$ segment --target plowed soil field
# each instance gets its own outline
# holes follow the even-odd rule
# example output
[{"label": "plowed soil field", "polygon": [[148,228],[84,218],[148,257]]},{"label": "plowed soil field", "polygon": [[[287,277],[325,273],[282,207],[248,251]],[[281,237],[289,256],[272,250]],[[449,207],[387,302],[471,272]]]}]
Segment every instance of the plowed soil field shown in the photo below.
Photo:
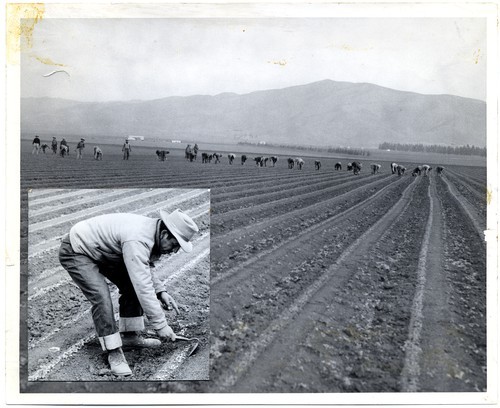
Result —
[{"label": "plowed soil field", "polygon": [[[314,157],[305,157],[304,169],[287,169],[286,156],[280,156],[276,166],[258,167],[253,162],[228,164],[226,156],[217,164],[185,161],[182,151],[172,151],[165,162],[158,161],[152,149],[136,149],[127,162],[118,154],[104,154],[104,161],[56,157],[49,154],[33,157],[27,144],[22,153],[22,241],[21,312],[24,334],[21,339],[23,389],[27,392],[297,392],[327,392],[486,391],[486,247],[483,234],[486,218],[486,168],[448,165],[441,177],[433,170],[428,177],[394,176],[385,162],[380,173],[372,176],[366,159],[359,175],[333,169],[336,160],[323,158],[321,170],[314,170]],[[183,305],[198,305],[174,318],[174,328],[204,338],[198,354],[179,360],[174,357],[185,345],[168,343],[157,353],[132,355],[136,382],[113,380],[100,372],[105,365],[78,292],[60,276],[53,249],[66,227],[91,210],[115,211],[115,204],[131,202],[137,211],[148,213],[163,200],[168,208],[170,198],[154,195],[157,188],[171,189],[175,194],[196,194],[184,203],[203,226],[192,265],[173,280]],[[206,327],[208,304],[191,299],[190,290],[180,282],[190,277],[202,286],[210,265],[210,328]],[[164,381],[193,375],[205,353],[210,357],[209,381]],[[207,204],[206,189],[210,189],[210,213]],[[71,375],[76,381],[62,385]],[[58,354],[49,352],[50,347],[58,347]],[[190,264],[179,258],[179,267]],[[55,361],[60,352],[68,357]],[[404,163],[409,170],[415,163]],[[83,343],[77,351],[70,348]]]}]

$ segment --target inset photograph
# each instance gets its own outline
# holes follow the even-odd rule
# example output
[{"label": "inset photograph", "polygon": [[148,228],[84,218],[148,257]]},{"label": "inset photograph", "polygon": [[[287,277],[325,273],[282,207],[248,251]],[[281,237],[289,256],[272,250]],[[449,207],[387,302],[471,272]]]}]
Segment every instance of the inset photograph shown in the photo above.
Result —
[{"label": "inset photograph", "polygon": [[209,380],[210,189],[136,189],[33,189],[28,192],[28,310],[26,326],[28,338],[28,381],[127,381]]}]

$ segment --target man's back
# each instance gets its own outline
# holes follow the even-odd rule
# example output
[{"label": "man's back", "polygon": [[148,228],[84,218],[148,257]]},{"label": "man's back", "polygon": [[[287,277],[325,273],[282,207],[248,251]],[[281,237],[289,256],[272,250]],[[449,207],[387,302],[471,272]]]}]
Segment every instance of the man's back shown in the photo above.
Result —
[{"label": "man's back", "polygon": [[122,247],[125,242],[134,241],[141,242],[144,246],[150,252],[154,245],[155,241],[155,235],[158,219],[148,217],[140,215],[123,213],[101,215],[85,220],[78,223],[73,226],[70,232],[70,238],[72,246],[75,252],[85,254],[92,258],[97,260],[101,257],[103,253],[116,254],[122,254]]}]

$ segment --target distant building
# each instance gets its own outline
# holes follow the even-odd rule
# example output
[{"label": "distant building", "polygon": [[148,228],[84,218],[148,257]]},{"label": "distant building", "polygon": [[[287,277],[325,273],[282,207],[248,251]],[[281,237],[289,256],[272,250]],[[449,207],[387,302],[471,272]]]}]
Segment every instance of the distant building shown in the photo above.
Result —
[{"label": "distant building", "polygon": [[127,140],[139,140],[144,141],[144,136],[138,136],[130,135],[132,136],[128,136]]},{"label": "distant building", "polygon": [[260,141],[259,140],[258,145],[266,145],[267,144],[266,141]]},{"label": "distant building", "polygon": [[181,143],[181,140],[174,140],[170,141],[173,143]]}]

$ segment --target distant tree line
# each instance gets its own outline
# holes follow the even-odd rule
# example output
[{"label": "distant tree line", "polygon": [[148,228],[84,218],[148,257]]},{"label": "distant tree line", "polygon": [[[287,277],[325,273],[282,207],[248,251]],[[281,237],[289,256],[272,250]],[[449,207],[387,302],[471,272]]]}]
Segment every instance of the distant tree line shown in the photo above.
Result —
[{"label": "distant tree line", "polygon": [[324,146],[326,147],[312,146],[297,145],[287,144],[274,144],[268,143],[264,144],[260,143],[242,142],[238,142],[239,145],[267,146],[272,147],[286,148],[306,150],[313,151],[325,151],[331,153],[340,153],[348,155],[353,155],[370,156],[370,152],[366,150],[362,149],[351,148],[337,147],[332,147]]},{"label": "distant tree line", "polygon": [[339,153],[349,155],[353,155],[370,156],[370,152],[368,150],[351,148],[339,147],[331,147],[327,149],[328,152],[333,153]]},{"label": "distant tree line", "polygon": [[392,143],[384,142],[379,145],[379,149],[382,150],[410,151],[411,152],[431,152],[444,154],[448,154],[478,156],[486,156],[486,148],[482,148],[467,144],[466,146],[459,146],[455,147],[451,146],[434,145],[414,144],[408,144]]}]

